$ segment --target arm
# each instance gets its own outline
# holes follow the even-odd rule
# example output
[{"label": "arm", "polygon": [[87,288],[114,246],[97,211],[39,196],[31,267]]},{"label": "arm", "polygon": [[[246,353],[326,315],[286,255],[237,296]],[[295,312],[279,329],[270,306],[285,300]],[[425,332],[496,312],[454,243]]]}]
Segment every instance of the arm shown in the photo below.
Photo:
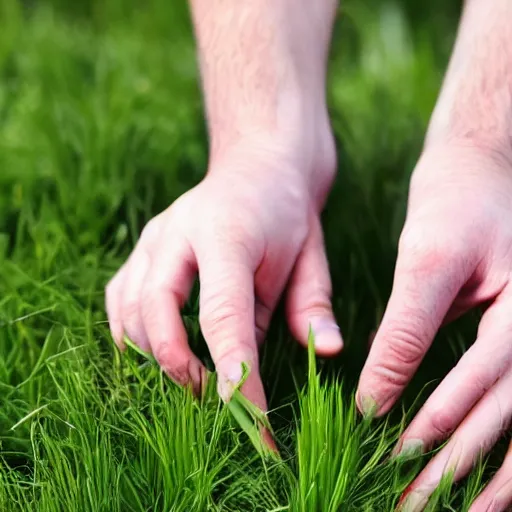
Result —
[{"label": "arm", "polygon": [[[456,245],[467,241],[448,232],[450,218],[434,216],[434,203],[439,212],[444,195],[454,180],[464,180],[466,190],[459,188],[453,196],[446,198],[446,208],[470,208],[469,203],[460,206],[456,200],[466,193],[468,201],[482,199],[483,190],[475,190],[481,179],[491,184],[493,176],[485,175],[500,166],[482,166],[482,159],[488,157],[502,161],[502,155],[509,155],[512,148],[512,33],[510,25],[512,18],[512,3],[508,0],[496,0],[490,3],[485,0],[467,0],[454,51],[440,96],[430,123],[423,152],[412,177],[407,217],[399,246],[399,255],[395,277],[395,288],[360,383],[360,395],[372,395],[381,407],[388,411],[416,369],[459,291],[468,275],[467,269],[447,288],[447,276],[452,277],[452,273],[435,264],[444,263],[443,253],[451,254],[468,248]],[[403,340],[398,352],[409,351],[406,364],[397,367],[396,355],[389,353],[390,344],[398,337]],[[375,374],[379,362],[393,361],[389,376],[380,369]],[[422,290],[426,280],[438,279]],[[451,250],[444,250],[444,244],[448,244]],[[469,212],[457,212],[459,217]],[[474,235],[469,241],[477,241]]]},{"label": "arm", "polygon": [[512,2],[505,0],[494,0],[490,3],[483,0],[466,0],[458,35],[443,87],[431,120],[426,140],[427,147],[449,141],[471,143],[490,148],[509,148],[512,143]]},{"label": "arm", "polygon": [[324,96],[327,52],[336,5],[333,0],[191,0],[191,4],[196,34],[210,140],[210,158],[207,174],[203,181],[148,223],[128,261],[107,286],[107,306],[111,331],[121,349],[124,332],[143,349],[151,350],[165,372],[179,384],[192,384],[199,393],[205,370],[190,349],[180,313],[197,273],[200,280],[200,325],[217,371],[219,394],[227,401],[242,375],[242,362],[251,370],[242,390],[257,406],[267,408],[259,370],[258,346],[263,342],[275,307],[287,285],[287,318],[292,334],[306,345],[310,326],[315,330],[317,351],[325,355],[336,353],[343,345],[330,302],[331,285],[319,215],[334,177],[336,157]]},{"label": "arm", "polygon": [[298,2],[290,0],[253,0],[241,2],[237,0],[191,0],[210,136],[210,148],[213,159],[242,139],[284,137],[298,151],[303,143],[304,134],[297,130],[297,126],[306,126],[312,138],[328,135],[328,123],[325,102],[325,70],[331,31],[337,4],[337,0],[306,1]]}]

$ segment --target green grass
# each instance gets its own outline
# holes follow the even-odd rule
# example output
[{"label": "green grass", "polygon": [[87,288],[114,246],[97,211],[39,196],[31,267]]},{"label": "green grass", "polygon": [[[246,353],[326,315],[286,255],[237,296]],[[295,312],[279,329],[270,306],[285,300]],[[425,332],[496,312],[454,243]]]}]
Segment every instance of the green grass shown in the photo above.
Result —
[{"label": "green grass", "polygon": [[[280,313],[275,317],[262,358],[263,374],[272,410],[270,414],[282,459],[262,459],[232,413],[216,398],[214,376],[204,397],[199,402],[167,380],[152,362],[135,353],[120,356],[109,338],[103,305],[103,286],[125,259],[145,222],[202,178],[207,160],[207,145],[189,20],[185,5],[161,0],[124,0],[77,2],[3,0],[0,4],[0,410],[0,511],[193,511],[197,510],[392,511],[402,492],[425,460],[390,461],[390,451],[418,403],[417,394],[449,369],[474,337],[476,321],[472,317],[443,331],[398,408],[386,420],[362,420],[356,412],[352,393],[366,353],[368,334],[378,325],[391,284],[396,243],[403,218],[408,176],[417,158],[429,113],[433,107],[456,27],[456,6],[433,2],[346,2],[346,14],[335,27],[328,99],[340,153],[340,174],[323,218],[335,291],[334,304],[348,347],[343,355],[331,361],[319,361],[291,341]],[[498,463],[502,447],[458,487],[445,481],[434,498],[430,509],[465,510]],[[193,347],[208,362],[198,327],[196,293],[183,312]]]}]

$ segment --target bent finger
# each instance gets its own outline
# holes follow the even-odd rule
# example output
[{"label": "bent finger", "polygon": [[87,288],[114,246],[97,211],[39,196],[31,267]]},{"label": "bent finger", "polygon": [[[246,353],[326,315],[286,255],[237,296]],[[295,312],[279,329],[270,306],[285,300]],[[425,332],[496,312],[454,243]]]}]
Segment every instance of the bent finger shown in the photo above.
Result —
[{"label": "bent finger", "polygon": [[441,383],[416,416],[402,436],[402,451],[409,446],[428,448],[434,443],[442,440],[454,430],[463,420],[475,404],[512,365],[512,345],[510,337],[512,330],[512,300],[503,295],[487,310],[482,318],[476,342],[462,357],[456,366]]},{"label": "bent finger", "polygon": [[479,459],[486,454],[508,427],[512,416],[512,396],[510,392],[512,384],[512,370],[509,370],[488,392],[478,403],[456,431],[446,446],[433,458],[411,486],[407,494],[402,501],[402,510],[422,510],[431,495],[446,474],[452,474],[455,482],[465,476]]},{"label": "bent finger", "polygon": [[254,279],[255,263],[251,261],[244,248],[224,246],[213,241],[209,245],[209,251],[197,253],[200,281],[200,325],[218,374],[219,393],[225,401],[229,401],[234,388],[241,380],[243,373],[242,365],[246,364],[249,369],[249,375],[242,389],[246,397],[262,409],[266,410],[266,402],[263,387],[259,373],[259,362],[255,331],[255,302]]},{"label": "bent finger", "polygon": [[434,246],[415,250],[408,234],[399,251],[392,293],[382,321],[374,340],[360,378],[357,395],[358,405],[362,412],[367,413],[371,411],[380,414],[387,412],[395,402],[416,371],[430,346],[450,307],[467,278],[467,274],[457,254],[447,256],[443,250]]},{"label": "bent finger", "polygon": [[503,512],[509,509],[512,504],[512,443],[510,443],[508,450],[502,465],[491,481],[482,492],[472,505],[469,512]]},{"label": "bent finger", "polygon": [[124,281],[120,294],[122,323],[125,334],[144,351],[150,351],[150,346],[142,318],[141,307],[141,292],[145,281],[146,275],[149,270],[151,262],[149,254],[144,246],[138,244],[128,260]]},{"label": "bent finger", "polygon": [[187,333],[183,323],[180,311],[188,297],[195,278],[196,268],[194,256],[191,248],[185,240],[174,238],[163,243],[159,248],[158,253],[154,254],[152,267],[148,274],[142,291],[141,304],[142,318],[152,351],[159,364],[172,380],[181,385],[192,385],[194,393],[199,394],[205,382],[205,368],[189,347]]}]

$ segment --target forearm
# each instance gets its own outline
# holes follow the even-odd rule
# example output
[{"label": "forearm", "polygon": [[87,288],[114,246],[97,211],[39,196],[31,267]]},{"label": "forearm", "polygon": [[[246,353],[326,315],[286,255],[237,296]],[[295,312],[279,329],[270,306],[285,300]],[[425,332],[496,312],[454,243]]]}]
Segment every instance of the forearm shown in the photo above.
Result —
[{"label": "forearm", "polygon": [[196,35],[210,139],[210,152],[217,153],[234,140],[249,136],[280,134],[295,130],[299,123],[313,124],[319,112],[325,109],[325,85],[326,63],[332,25],[337,4],[336,0],[205,0],[190,0]]},{"label": "forearm", "polygon": [[457,40],[441,93],[430,123],[426,142],[427,146],[450,140],[464,143],[488,145],[495,147],[510,146],[512,142],[512,2],[508,0],[466,0]]}]

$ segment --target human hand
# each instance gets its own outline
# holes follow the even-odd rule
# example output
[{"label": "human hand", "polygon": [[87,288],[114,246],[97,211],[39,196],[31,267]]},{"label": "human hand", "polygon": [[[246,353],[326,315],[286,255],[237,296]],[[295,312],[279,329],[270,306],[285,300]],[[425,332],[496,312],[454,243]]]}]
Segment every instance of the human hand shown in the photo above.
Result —
[{"label": "human hand", "polygon": [[[456,141],[451,144],[431,147],[425,151],[412,176],[407,218],[401,238],[392,294],[360,379],[358,394],[359,407],[363,410],[375,406],[379,414],[387,413],[415,372],[440,326],[478,305],[486,306],[475,343],[433,393],[404,433],[396,451],[425,450],[452,434],[450,441],[430,462],[412,485],[403,503],[403,510],[421,510],[447,470],[454,470],[455,479],[463,477],[482,453],[490,449],[502,432],[508,428],[512,415],[512,281],[512,153],[511,149],[482,147]],[[512,453],[509,452],[501,469],[473,506],[472,511],[503,511],[512,501]]]},{"label": "human hand", "polygon": [[197,271],[200,279],[200,324],[218,373],[220,394],[226,400],[242,376],[242,363],[247,363],[252,370],[242,390],[247,397],[262,409],[266,408],[264,392],[258,369],[258,344],[262,343],[274,309],[289,279],[287,302],[287,319],[293,335],[302,343],[307,343],[310,322],[316,334],[316,347],[319,353],[329,355],[341,350],[342,341],[332,313],[330,301],[331,286],[319,215],[334,177],[335,159],[334,146],[329,133],[313,148],[306,144],[289,151],[287,144],[278,140],[241,143],[224,152],[222,157],[212,162],[204,180],[148,223],[129,259],[107,286],[107,310],[113,337],[121,348],[124,333],[144,350],[150,351],[172,379],[181,384],[192,384],[196,392],[200,390],[204,369],[189,347],[179,310],[188,298]]}]

